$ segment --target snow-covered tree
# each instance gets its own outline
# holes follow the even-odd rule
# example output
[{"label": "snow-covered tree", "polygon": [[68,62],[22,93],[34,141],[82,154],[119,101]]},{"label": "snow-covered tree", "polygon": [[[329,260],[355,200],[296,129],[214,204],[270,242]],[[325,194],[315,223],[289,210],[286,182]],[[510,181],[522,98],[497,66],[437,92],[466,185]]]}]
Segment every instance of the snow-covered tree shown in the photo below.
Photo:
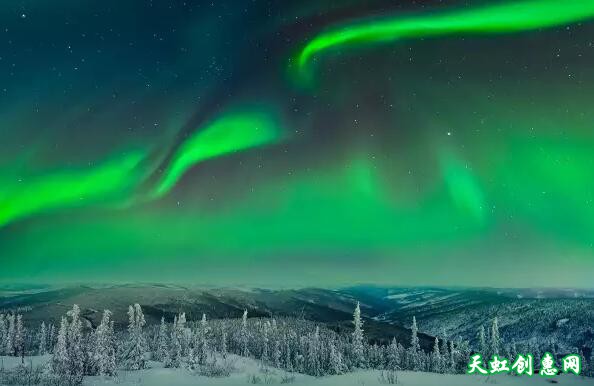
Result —
[{"label": "snow-covered tree", "polygon": [[285,369],[290,372],[293,371],[293,367],[292,352],[290,344],[290,340],[289,337],[285,336]]},{"label": "snow-covered tree", "polygon": [[447,335],[444,328],[442,328],[441,337],[441,343],[440,352],[443,358],[444,366],[444,372],[447,367],[447,365],[449,354]]},{"label": "snow-covered tree", "polygon": [[158,333],[157,340],[157,346],[154,358],[156,360],[165,362],[167,357],[169,348],[168,345],[167,326],[164,317],[162,317]]},{"label": "snow-covered tree", "polygon": [[447,358],[448,364],[447,368],[447,372],[451,373],[455,373],[456,371],[456,365],[457,361],[458,353],[454,345],[453,341],[449,341],[449,357]]},{"label": "snow-covered tree", "polygon": [[54,345],[56,341],[56,331],[55,326],[52,322],[49,326],[48,330],[47,341],[48,348],[48,352],[53,353],[54,347]]},{"label": "snow-covered tree", "polygon": [[337,375],[344,373],[345,367],[343,361],[341,352],[337,350],[336,346],[335,346],[334,342],[330,341],[329,346],[330,344],[329,353],[329,369],[332,374]]},{"label": "snow-covered tree", "polygon": [[263,364],[267,364],[269,360],[269,335],[270,325],[269,321],[266,321],[263,326],[262,341],[262,347],[261,360]]},{"label": "snow-covered tree", "polygon": [[490,354],[493,355],[499,355],[501,346],[501,342],[498,324],[498,321],[497,317],[495,317],[492,324],[490,336]]},{"label": "snow-covered tree", "polygon": [[96,363],[98,375],[105,376],[114,376],[116,369],[116,365],[114,339],[113,325],[110,319],[112,314],[109,310],[105,310],[103,313],[102,319],[95,332],[94,362]]},{"label": "snow-covered tree", "polygon": [[[185,367],[190,370],[195,370],[199,368],[201,364],[203,364],[206,362],[201,363],[201,356],[202,348],[199,336],[200,334],[200,330],[193,335],[191,340],[191,344],[188,344],[187,354],[185,363]],[[185,315],[183,316],[181,326],[185,325]],[[177,335],[181,336],[185,333],[181,330],[179,330]],[[176,323],[176,327],[179,329],[181,324]]]},{"label": "snow-covered tree", "polygon": [[478,336],[479,352],[483,357],[487,358],[490,356],[488,355],[489,351],[487,345],[485,334],[485,329],[483,325],[481,325],[479,329]]},{"label": "snow-covered tree", "polygon": [[272,360],[273,366],[277,368],[281,368],[281,357],[282,353],[281,352],[280,341],[277,339],[275,339],[274,342],[272,354]]},{"label": "snow-covered tree", "polygon": [[352,361],[355,367],[364,368],[366,363],[364,353],[365,353],[363,328],[362,327],[363,323],[361,319],[360,303],[358,301],[353,315],[354,330],[352,334]]},{"label": "snow-covered tree", "polygon": [[175,316],[173,325],[171,330],[171,334],[170,341],[171,343],[168,355],[167,356],[166,367],[176,368],[181,366],[182,351],[180,333],[178,325],[178,318],[179,317]]},{"label": "snow-covered tree", "polygon": [[80,317],[80,308],[74,304],[72,310],[68,311],[67,316],[70,317],[69,327],[67,339],[68,345],[69,374],[72,378],[72,380],[78,382],[84,374],[84,356],[83,347],[82,324]]},{"label": "snow-covered tree", "polygon": [[24,358],[25,352],[25,329],[23,324],[22,315],[18,314],[16,318],[14,337],[13,346],[14,344],[14,356],[20,356]]},{"label": "snow-covered tree", "polygon": [[16,355],[14,343],[15,338],[16,326],[16,316],[13,314],[9,314],[7,317],[7,329],[6,336],[4,341],[5,345],[5,350],[4,350],[7,355],[15,356]]},{"label": "snow-covered tree", "polygon": [[145,359],[144,355],[146,350],[146,345],[143,333],[143,328],[146,323],[141,307],[138,303],[133,306],[129,306],[128,314],[129,318],[128,331],[128,344],[127,351],[125,355],[126,368],[133,370],[137,370],[145,368]]},{"label": "snow-covered tree", "polygon": [[397,338],[393,338],[387,350],[387,368],[390,370],[401,370],[401,360],[402,362],[401,351],[399,345],[396,339]]},{"label": "snow-covered tree", "polygon": [[54,373],[60,375],[66,375],[68,372],[69,355],[68,350],[68,331],[69,327],[67,318],[63,317],[62,316],[61,321],[60,328],[58,333],[56,346],[55,346],[52,359],[52,368]]},{"label": "snow-covered tree", "polygon": [[439,346],[439,341],[437,337],[435,337],[435,339],[432,353],[431,354],[431,371],[438,373],[441,373],[443,369],[442,364],[442,358]]},{"label": "snow-covered tree", "polygon": [[307,360],[308,372],[313,375],[317,376],[321,375],[320,351],[320,337],[319,326],[317,326],[309,341],[307,353]]},{"label": "snow-covered tree", "polygon": [[73,385],[81,383],[83,378],[85,366],[85,357],[83,349],[82,323],[80,319],[80,310],[78,306],[74,304],[73,309],[67,312],[67,317],[62,318],[56,346],[54,350],[52,361],[52,370],[54,374],[58,375],[63,383]]},{"label": "snow-covered tree", "polygon": [[47,329],[45,323],[46,322],[42,322],[40,329],[37,336],[38,344],[38,354],[41,355],[45,355],[47,352]]},{"label": "snow-covered tree", "polygon": [[206,364],[208,358],[209,348],[209,334],[210,330],[208,324],[206,314],[203,313],[200,325],[198,337],[199,341],[199,360],[200,364]]},{"label": "snow-covered tree", "polygon": [[423,365],[421,356],[422,352],[420,346],[418,335],[418,329],[415,315],[413,319],[411,330],[411,344],[408,350],[408,356],[407,354],[410,369],[415,371],[419,371],[422,369]]},{"label": "snow-covered tree", "polygon": [[246,308],[243,313],[242,318],[240,334],[241,354],[242,356],[247,357],[250,355],[248,345],[249,338],[247,326],[247,319],[248,313]]},{"label": "snow-covered tree", "polygon": [[224,359],[226,359],[228,350],[227,345],[227,333],[226,326],[223,326],[221,334],[221,346],[220,348],[221,354]]},{"label": "snow-covered tree", "polygon": [[2,355],[6,354],[6,341],[8,333],[7,328],[7,320],[4,314],[0,314],[0,355]]}]

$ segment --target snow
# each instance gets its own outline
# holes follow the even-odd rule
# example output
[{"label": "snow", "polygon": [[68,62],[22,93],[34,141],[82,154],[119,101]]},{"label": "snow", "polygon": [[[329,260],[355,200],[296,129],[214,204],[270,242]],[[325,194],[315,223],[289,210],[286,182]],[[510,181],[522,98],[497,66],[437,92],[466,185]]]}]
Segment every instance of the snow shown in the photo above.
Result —
[{"label": "snow", "polygon": [[[156,368],[133,372],[125,372],[119,375],[117,379],[103,379],[99,377],[90,377],[85,380],[85,386],[103,386],[107,385],[134,386],[160,386],[164,385],[173,386],[207,385],[220,386],[245,385],[249,384],[247,376],[254,375],[264,378],[259,366],[254,363],[224,378],[210,378],[194,375],[187,370]],[[526,377],[504,375],[493,377],[462,375],[443,375],[430,373],[412,372],[398,372],[399,385],[412,386],[469,386],[490,384],[507,386],[522,385],[545,385],[550,384],[550,380],[538,376]],[[337,376],[329,376],[317,378],[298,374],[292,374],[296,377],[291,384],[297,386],[349,386],[382,385],[379,379],[380,371],[361,371]],[[578,386],[594,385],[594,380],[571,375],[566,375],[555,378],[559,385]],[[281,384],[281,377],[285,373],[271,370],[268,383],[262,379],[262,384]]]},{"label": "snow", "polygon": [[[22,361],[20,357],[8,356],[0,356],[0,368],[9,369],[15,368],[22,364]],[[51,354],[40,356],[28,356],[24,358],[25,365],[30,366],[39,366],[44,364],[51,359]]]},{"label": "snow", "polygon": [[[149,368],[144,370],[134,371],[128,371],[120,370],[117,377],[85,377],[84,386],[187,386],[201,385],[224,386],[249,385],[248,377],[257,376],[262,380],[261,384],[281,385],[283,376],[294,377],[293,381],[288,383],[297,386],[352,386],[383,385],[379,379],[381,372],[376,370],[362,371],[335,376],[328,376],[317,378],[299,374],[289,374],[279,370],[271,369],[267,374],[263,373],[259,362],[251,359],[230,355],[230,359],[234,364],[234,369],[229,377],[213,378],[197,375],[188,370],[164,368],[160,362],[148,362]],[[493,385],[513,386],[534,385],[546,385],[551,384],[551,379],[543,378],[537,375],[532,377],[503,375],[489,377],[470,375],[445,375],[419,372],[401,371],[398,375],[399,385],[410,386],[458,386]],[[559,385],[576,386],[594,385],[594,379],[570,375],[563,375],[553,378]],[[52,356],[25,357],[25,364],[36,366],[47,362]],[[0,361],[4,363],[4,368],[12,368],[18,366],[21,362],[21,358],[9,357],[0,357]]]}]

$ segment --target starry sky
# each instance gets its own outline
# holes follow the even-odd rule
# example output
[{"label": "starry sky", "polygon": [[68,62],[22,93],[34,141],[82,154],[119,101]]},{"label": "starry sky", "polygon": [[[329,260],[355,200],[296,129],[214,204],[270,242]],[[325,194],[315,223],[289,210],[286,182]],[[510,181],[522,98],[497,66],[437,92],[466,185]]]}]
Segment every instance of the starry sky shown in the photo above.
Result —
[{"label": "starry sky", "polygon": [[202,1],[6,0],[0,7],[0,282],[170,282],[219,285],[283,286],[336,286],[357,284],[529,287],[590,287],[594,266],[594,0],[415,1],[411,0]]}]

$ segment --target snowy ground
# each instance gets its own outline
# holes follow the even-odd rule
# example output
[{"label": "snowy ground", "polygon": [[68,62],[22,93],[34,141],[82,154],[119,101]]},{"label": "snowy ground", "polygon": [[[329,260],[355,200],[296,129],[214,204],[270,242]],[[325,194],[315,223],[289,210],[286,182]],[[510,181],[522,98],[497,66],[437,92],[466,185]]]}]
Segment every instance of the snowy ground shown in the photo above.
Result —
[{"label": "snowy ground", "polygon": [[[156,362],[149,362],[150,369],[138,371],[119,371],[118,376],[113,378],[87,377],[84,386],[186,386],[205,385],[222,386],[245,385],[251,384],[254,376],[260,380],[259,384],[266,384],[279,385],[284,383],[299,386],[311,385],[316,386],[351,386],[384,385],[379,379],[380,371],[361,371],[338,376],[331,376],[316,378],[299,374],[288,374],[281,371],[271,370],[269,374],[263,373],[259,364],[252,360],[231,356],[234,364],[234,369],[230,377],[212,378],[196,375],[189,371],[182,369],[168,369]],[[403,371],[398,373],[398,384],[408,386],[459,386],[492,385],[516,386],[527,385],[548,385],[553,383],[570,386],[579,386],[594,385],[594,379],[570,375],[564,375],[554,378],[555,383],[550,379],[544,379],[537,375],[532,377],[503,375],[495,377],[487,377],[463,375],[444,375]],[[21,362],[20,358],[8,357],[0,357],[0,361],[6,369],[18,366]],[[25,364],[34,366],[44,364],[51,357],[26,357]],[[286,382],[288,378],[293,378],[291,382]]]}]

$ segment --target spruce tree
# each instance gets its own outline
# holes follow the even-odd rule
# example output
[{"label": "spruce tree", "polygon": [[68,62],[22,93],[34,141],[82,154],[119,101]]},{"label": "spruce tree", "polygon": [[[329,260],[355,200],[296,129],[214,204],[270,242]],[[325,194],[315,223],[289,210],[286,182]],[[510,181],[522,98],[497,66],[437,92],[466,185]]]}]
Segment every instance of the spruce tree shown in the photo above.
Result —
[{"label": "spruce tree", "polygon": [[94,356],[98,374],[102,376],[111,376],[115,375],[116,365],[115,358],[114,334],[111,319],[111,312],[106,309],[103,313],[102,319],[95,332],[95,346],[94,350],[95,352]]},{"label": "spruce tree", "polygon": [[422,352],[421,352],[419,340],[418,335],[418,329],[415,315],[413,316],[413,320],[411,328],[411,343],[408,354],[409,360],[408,358],[410,368],[414,371],[420,371],[423,367],[423,363],[421,356]]},{"label": "spruce tree", "polygon": [[83,347],[82,326],[82,322],[80,318],[80,308],[75,304],[71,310],[67,314],[70,318],[67,340],[69,365],[69,373],[71,382],[76,383],[81,381],[84,374],[84,356]]},{"label": "spruce tree", "polygon": [[388,348],[387,357],[387,368],[390,370],[400,370],[401,364],[401,357],[400,352],[396,338],[393,338]]},{"label": "spruce tree", "polygon": [[140,304],[135,304],[134,306],[130,305],[128,312],[129,319],[128,332],[128,343],[127,352],[125,356],[126,367],[131,370],[137,370],[145,368],[146,365],[144,355],[146,350],[146,346],[143,332],[143,328],[146,323]]},{"label": "spruce tree", "polygon": [[168,346],[167,327],[164,317],[162,317],[161,322],[158,333],[157,342],[157,348],[155,354],[155,360],[164,362],[166,360],[168,351]]},{"label": "spruce tree", "polygon": [[16,329],[15,322],[15,314],[10,314],[7,318],[7,326],[8,324],[7,331],[5,341],[5,352],[7,355],[14,356],[16,355],[14,343],[15,333]]},{"label": "spruce tree", "polygon": [[442,362],[441,355],[439,347],[439,341],[437,337],[435,337],[435,339],[433,349],[431,356],[431,369],[433,372],[440,373],[442,372]]},{"label": "spruce tree", "polygon": [[241,354],[241,355],[245,357],[249,357],[250,352],[249,354],[248,341],[249,339],[247,327],[247,319],[248,313],[246,308],[243,313],[242,318],[240,334]]},{"label": "spruce tree", "polygon": [[485,329],[483,325],[481,325],[479,329],[478,335],[479,347],[479,354],[480,354],[485,358],[489,358],[489,351],[487,345],[485,334]]},{"label": "spruce tree", "polygon": [[176,368],[180,367],[181,364],[182,350],[180,339],[180,335],[178,325],[178,318],[179,317],[175,316],[173,325],[171,331],[170,343],[170,348],[166,363],[167,367]]},{"label": "spruce tree", "polygon": [[66,375],[68,371],[69,356],[67,338],[68,340],[68,322],[66,318],[62,316],[61,320],[60,327],[57,338],[57,342],[53,352],[52,363],[52,369],[55,374],[60,375]]},{"label": "spruce tree", "polygon": [[56,341],[56,331],[55,326],[52,322],[49,326],[48,333],[48,338],[47,342],[48,346],[48,352],[53,353],[54,347],[54,345]]},{"label": "spruce tree", "polygon": [[353,315],[353,320],[354,330],[352,334],[352,360],[355,367],[364,368],[365,366],[365,356],[364,335],[364,331],[362,327],[363,323],[361,319],[360,303],[358,301]]},{"label": "spruce tree", "polygon": [[7,320],[4,314],[0,314],[0,355],[5,355],[6,353],[6,349],[7,329]]},{"label": "spruce tree", "polygon": [[263,364],[268,364],[269,358],[269,334],[270,324],[267,320],[263,325],[262,344],[262,349],[261,360]]},{"label": "spruce tree", "polygon": [[38,342],[38,355],[45,355],[47,352],[47,331],[46,327],[45,322],[42,322],[39,332],[37,336]]},{"label": "spruce tree", "polygon": [[333,341],[330,341],[329,346],[330,344],[329,353],[329,369],[331,374],[338,375],[343,374],[344,370],[344,365],[342,359],[342,354],[337,349]]},{"label": "spruce tree", "polygon": [[14,337],[14,343],[13,341],[14,349],[14,356],[20,356],[24,361],[25,349],[25,329],[23,324],[22,315],[18,314],[16,318],[15,330]]},{"label": "spruce tree", "polygon": [[226,359],[227,357],[228,350],[227,345],[227,332],[225,327],[224,325],[222,330],[221,337],[221,347],[220,349],[223,359]]},{"label": "spruce tree", "polygon": [[200,323],[199,336],[199,358],[200,364],[206,364],[208,359],[209,349],[209,328],[206,316],[203,312],[202,318]]},{"label": "spruce tree", "polygon": [[490,338],[491,338],[490,345],[490,354],[493,355],[499,355],[500,353],[501,342],[498,324],[498,320],[497,317],[495,317],[492,324]]},{"label": "spruce tree", "polygon": [[293,363],[289,337],[285,336],[285,369],[290,372],[294,371],[293,370]]}]

